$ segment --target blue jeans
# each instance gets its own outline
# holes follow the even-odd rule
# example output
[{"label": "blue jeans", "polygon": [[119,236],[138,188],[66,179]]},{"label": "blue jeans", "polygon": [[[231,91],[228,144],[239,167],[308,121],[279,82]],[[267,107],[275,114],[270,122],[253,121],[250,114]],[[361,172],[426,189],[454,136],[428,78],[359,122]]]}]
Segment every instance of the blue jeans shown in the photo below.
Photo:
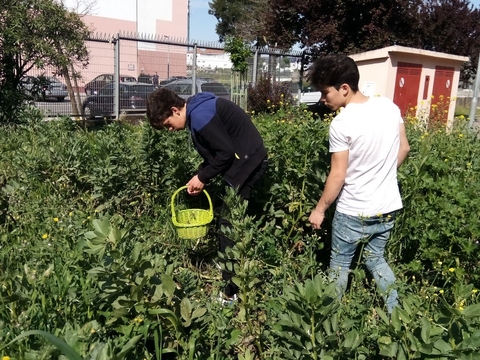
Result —
[{"label": "blue jeans", "polygon": [[366,266],[372,275],[385,302],[388,312],[391,313],[393,309],[398,303],[398,298],[397,291],[392,287],[395,281],[395,277],[390,267],[385,260],[384,255],[385,248],[395,221],[395,213],[385,214],[378,216],[364,217],[352,216],[340,213],[336,211],[334,217],[332,225],[332,246],[330,262],[329,278],[337,284],[336,288],[339,299],[341,299],[347,287],[349,269],[357,248],[360,243],[364,243],[363,256]]}]

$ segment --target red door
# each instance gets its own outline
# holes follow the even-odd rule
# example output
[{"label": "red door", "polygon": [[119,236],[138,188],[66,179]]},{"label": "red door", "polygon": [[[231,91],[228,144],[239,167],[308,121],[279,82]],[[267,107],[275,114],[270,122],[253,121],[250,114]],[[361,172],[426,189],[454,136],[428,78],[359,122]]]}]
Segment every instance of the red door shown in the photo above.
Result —
[{"label": "red door", "polygon": [[448,117],[448,112],[450,104],[450,99],[452,87],[454,71],[454,68],[450,67],[440,66],[436,66],[433,89],[431,102],[430,119],[432,121],[437,121],[446,122]]},{"label": "red door", "polygon": [[412,113],[408,110],[417,106],[420,80],[421,76],[422,66],[421,64],[398,62],[394,96],[394,103],[400,108],[402,115],[409,113]]}]

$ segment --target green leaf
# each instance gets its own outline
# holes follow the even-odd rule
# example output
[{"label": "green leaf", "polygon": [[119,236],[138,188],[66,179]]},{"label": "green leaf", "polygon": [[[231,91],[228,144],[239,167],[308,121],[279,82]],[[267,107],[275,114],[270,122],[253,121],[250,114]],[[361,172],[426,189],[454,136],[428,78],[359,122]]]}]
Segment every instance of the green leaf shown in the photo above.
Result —
[{"label": "green leaf", "polygon": [[191,320],[192,308],[191,301],[186,297],[182,299],[180,306],[180,313],[182,317],[185,321],[187,321]]},{"label": "green leaf", "polygon": [[380,344],[380,355],[391,357],[395,357],[396,358],[398,351],[398,343],[396,342],[394,342],[387,345],[384,345]]},{"label": "green leaf", "polygon": [[420,348],[420,352],[427,355],[431,355],[433,350],[433,345],[429,344],[421,344]]},{"label": "green leaf", "polygon": [[110,221],[107,219],[101,219],[103,220],[98,219],[94,219],[92,223],[94,227],[96,232],[102,235],[103,237],[107,237],[110,231]]},{"label": "green leaf", "polygon": [[383,321],[386,325],[389,325],[390,322],[388,317],[384,311],[378,307],[375,307],[375,309],[378,314]]},{"label": "green leaf", "polygon": [[359,335],[356,330],[351,330],[351,331],[347,333],[346,338],[344,342],[344,346],[348,348],[354,349],[355,348],[359,345],[360,341],[360,339]]},{"label": "green leaf", "polygon": [[81,356],[77,353],[69,346],[62,340],[55,336],[47,332],[39,330],[33,330],[27,331],[22,333],[11,341],[6,345],[0,348],[2,350],[7,347],[21,339],[27,337],[31,335],[41,335],[49,341],[59,350],[70,360],[83,360]]},{"label": "green leaf", "polygon": [[202,317],[206,312],[208,310],[205,308],[198,308],[194,310],[192,314],[192,320],[198,318]]},{"label": "green leaf", "polygon": [[381,345],[390,345],[392,343],[392,339],[388,336],[382,336],[378,338],[377,343]]},{"label": "green leaf", "polygon": [[135,345],[142,337],[142,335],[136,335],[127,342],[127,344],[125,344],[120,352],[114,357],[119,360],[121,359],[124,359],[127,354],[132,350]]},{"label": "green leaf", "polygon": [[310,280],[307,280],[305,284],[305,295],[304,295],[306,300],[309,304],[313,304],[317,301],[318,297],[318,293],[314,283]]},{"label": "green leaf", "polygon": [[168,275],[164,274],[161,275],[162,289],[165,294],[166,294],[169,299],[173,298],[175,289],[176,287],[175,283],[172,277]]},{"label": "green leaf", "polygon": [[436,341],[434,341],[436,342],[432,345],[443,354],[446,355],[451,353],[452,349],[451,345],[443,340],[444,339],[440,339]]},{"label": "green leaf", "polygon": [[471,305],[465,308],[464,309],[461,313],[466,319],[471,319],[475,318],[480,317],[480,303],[478,304]]},{"label": "green leaf", "polygon": [[421,333],[421,337],[424,343],[427,344],[430,342],[430,335],[431,327],[430,323],[426,318],[422,318],[421,321],[422,326]]}]

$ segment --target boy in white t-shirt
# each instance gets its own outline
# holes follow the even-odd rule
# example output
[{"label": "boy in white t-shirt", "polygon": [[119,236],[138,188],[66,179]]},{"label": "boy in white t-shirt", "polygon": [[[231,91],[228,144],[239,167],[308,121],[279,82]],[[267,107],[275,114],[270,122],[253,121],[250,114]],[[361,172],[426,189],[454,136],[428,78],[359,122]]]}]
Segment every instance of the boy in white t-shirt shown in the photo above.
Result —
[{"label": "boy in white t-shirt", "polygon": [[337,282],[337,295],[341,298],[347,286],[349,269],[358,245],[364,243],[364,256],[365,264],[374,277],[389,312],[398,304],[397,293],[393,286],[396,278],[384,257],[384,252],[395,218],[395,212],[403,207],[397,182],[397,169],[405,159],[410,149],[399,108],[389,99],[382,97],[367,97],[358,90],[359,72],[354,60],[344,55],[329,55],[318,59],[309,70],[309,80],[321,93],[321,101],[333,111],[344,108],[331,123],[329,137],[329,150],[332,154],[331,159],[331,167],[323,193],[315,208],[310,215],[309,220],[314,229],[320,229],[327,209],[337,200],[336,208],[332,226],[332,245],[329,274],[330,279]]}]

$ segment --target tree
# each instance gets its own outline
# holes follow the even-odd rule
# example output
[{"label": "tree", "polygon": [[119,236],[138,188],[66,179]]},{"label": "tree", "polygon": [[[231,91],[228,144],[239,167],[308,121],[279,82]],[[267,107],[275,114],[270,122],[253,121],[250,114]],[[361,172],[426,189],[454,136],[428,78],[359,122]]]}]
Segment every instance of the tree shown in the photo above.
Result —
[{"label": "tree", "polygon": [[476,9],[466,0],[426,0],[420,10],[420,15],[422,19],[423,31],[424,35],[422,39],[422,43],[420,47],[425,49],[470,57],[470,61],[464,65],[461,74],[461,81],[466,85],[476,72],[480,47],[480,9]]},{"label": "tree", "polygon": [[300,46],[309,50],[316,55],[333,52],[352,53],[397,44],[409,46],[415,46],[419,43],[418,34],[418,8],[421,0],[394,0],[387,2],[380,0],[340,0],[336,2],[307,0],[299,2],[294,2],[287,0],[270,1],[272,10],[266,20],[265,30],[269,38],[277,38],[282,47],[289,47],[298,42]]},{"label": "tree", "polygon": [[264,45],[264,16],[269,12],[269,0],[214,0],[209,3],[210,8],[209,13],[217,18],[218,22],[216,26],[216,31],[219,36],[220,41],[225,41],[227,37],[232,36],[240,37],[248,42],[255,42],[259,45]]},{"label": "tree", "polygon": [[[461,76],[462,81],[466,81],[472,77],[476,70],[480,48],[480,10],[473,7],[468,0],[339,0],[335,1],[317,0],[213,0],[210,4],[210,13],[218,18],[217,31],[221,39],[229,35],[235,35],[249,42],[256,41],[258,45],[267,45],[287,49],[297,44],[313,57],[332,52],[349,54],[394,45],[399,45],[443,52],[470,57],[470,62],[465,64]],[[312,58],[308,56],[304,59],[308,62]]]},{"label": "tree", "polygon": [[465,65],[461,75],[463,80],[471,78],[476,69],[480,47],[480,9],[474,9],[468,0],[394,0],[386,2],[381,0],[341,0],[333,2],[313,0],[304,0],[300,2],[293,2],[289,0],[271,0],[270,5],[271,9],[266,17],[264,30],[268,38],[275,39],[281,47],[287,48],[297,43],[315,56],[331,52],[352,53],[371,50],[392,45],[400,45],[444,52],[459,55],[469,56],[471,61]]},{"label": "tree", "polygon": [[0,5],[0,123],[15,121],[15,115],[21,107],[24,97],[19,89],[20,81],[23,76],[34,68],[43,69],[49,66],[54,67],[58,75],[63,75],[67,83],[71,88],[69,73],[70,64],[77,63],[85,67],[88,63],[88,53],[85,43],[89,30],[77,14],[68,11],[62,4],[52,0],[3,0]]}]

